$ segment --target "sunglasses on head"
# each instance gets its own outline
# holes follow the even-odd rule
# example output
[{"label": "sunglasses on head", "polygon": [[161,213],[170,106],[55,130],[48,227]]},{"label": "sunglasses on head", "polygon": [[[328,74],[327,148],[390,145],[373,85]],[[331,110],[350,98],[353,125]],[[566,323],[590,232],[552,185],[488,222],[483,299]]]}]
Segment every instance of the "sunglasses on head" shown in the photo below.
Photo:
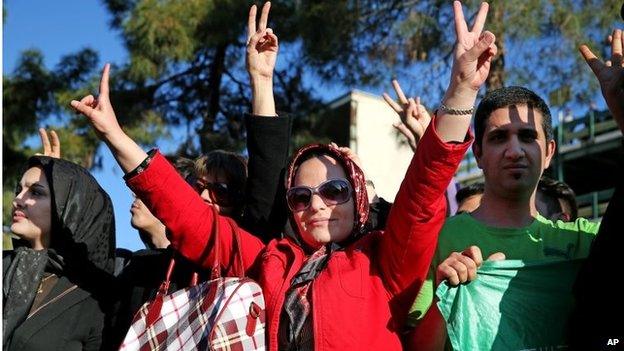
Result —
[{"label": "sunglasses on head", "polygon": [[324,203],[329,206],[336,205],[348,202],[351,197],[352,189],[348,181],[344,179],[330,179],[323,182],[314,188],[306,186],[296,186],[289,189],[286,195],[288,205],[291,210],[295,212],[303,211],[309,208],[311,204],[313,195],[318,194],[322,198]]},{"label": "sunglasses on head", "polygon": [[217,204],[221,206],[228,207],[235,205],[237,196],[237,192],[229,188],[227,183],[217,182],[210,183],[205,181],[202,179],[196,179],[193,184],[193,187],[198,194],[201,194],[204,190],[208,191],[212,200]]}]

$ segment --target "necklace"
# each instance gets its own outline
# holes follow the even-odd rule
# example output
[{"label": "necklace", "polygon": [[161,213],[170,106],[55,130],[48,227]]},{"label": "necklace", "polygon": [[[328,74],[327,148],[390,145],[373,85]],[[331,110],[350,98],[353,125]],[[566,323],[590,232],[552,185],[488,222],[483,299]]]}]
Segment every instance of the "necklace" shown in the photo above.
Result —
[{"label": "necklace", "polygon": [[46,281],[50,278],[56,276],[53,274],[50,275],[43,278],[42,279],[39,286],[37,293],[39,294],[43,293],[43,285],[45,281]]}]

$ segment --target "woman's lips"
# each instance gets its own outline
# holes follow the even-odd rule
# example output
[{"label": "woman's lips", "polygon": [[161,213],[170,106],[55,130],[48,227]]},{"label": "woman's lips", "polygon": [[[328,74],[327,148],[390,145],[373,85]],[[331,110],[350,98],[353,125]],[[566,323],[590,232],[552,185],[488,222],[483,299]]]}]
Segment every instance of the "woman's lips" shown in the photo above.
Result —
[{"label": "woman's lips", "polygon": [[326,218],[320,218],[318,219],[312,219],[306,222],[307,225],[310,226],[324,226],[328,224],[329,222],[334,221],[334,219]]},{"label": "woman's lips", "polygon": [[12,218],[14,223],[22,219],[25,219],[26,217],[26,215],[21,211],[15,211]]}]

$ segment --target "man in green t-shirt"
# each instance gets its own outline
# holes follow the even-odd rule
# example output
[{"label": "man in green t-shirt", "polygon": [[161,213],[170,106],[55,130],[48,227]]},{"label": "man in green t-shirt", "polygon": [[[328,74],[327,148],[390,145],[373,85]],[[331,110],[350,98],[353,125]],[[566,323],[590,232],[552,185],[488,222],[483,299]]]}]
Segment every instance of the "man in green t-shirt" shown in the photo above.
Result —
[{"label": "man in green t-shirt", "polygon": [[[510,259],[527,261],[538,260],[569,260],[586,257],[599,226],[582,218],[568,224],[560,221],[553,222],[541,216],[536,209],[535,200],[537,183],[544,170],[549,166],[555,150],[550,111],[544,100],[530,90],[519,87],[507,87],[489,92],[480,103],[475,114],[473,151],[479,167],[484,171],[485,187],[480,206],[472,213],[460,215],[449,219],[440,233],[438,246],[432,264],[430,279],[424,284],[410,313],[410,321],[417,326],[407,339],[407,348],[433,350],[443,348],[446,338],[446,330],[444,322],[437,307],[429,308],[433,301],[434,289],[444,280],[453,287],[477,279],[477,269],[483,262],[483,258],[494,260]],[[586,53],[582,52],[601,82],[605,99],[620,128],[624,130],[624,112],[621,101],[622,87],[612,82],[613,77],[606,74],[600,75],[594,67],[596,59],[590,60]],[[612,49],[614,57],[619,58],[617,72],[611,72],[616,76],[622,75],[622,39],[618,37]],[[615,85],[610,89],[604,88],[610,84]]]}]

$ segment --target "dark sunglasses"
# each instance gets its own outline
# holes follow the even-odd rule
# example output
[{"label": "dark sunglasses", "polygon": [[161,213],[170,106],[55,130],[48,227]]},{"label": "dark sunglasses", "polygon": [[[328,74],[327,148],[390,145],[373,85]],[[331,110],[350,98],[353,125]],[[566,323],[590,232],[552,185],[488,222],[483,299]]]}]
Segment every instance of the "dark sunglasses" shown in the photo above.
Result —
[{"label": "dark sunglasses", "polygon": [[197,193],[201,195],[204,190],[208,191],[212,200],[217,204],[221,206],[227,207],[234,206],[237,202],[239,192],[233,190],[228,187],[228,184],[220,182],[208,183],[201,179],[196,179],[193,183],[193,187]]},{"label": "dark sunglasses", "polygon": [[327,206],[342,204],[346,202],[351,198],[352,189],[348,181],[344,179],[331,179],[323,182],[314,188],[306,186],[298,186],[290,188],[287,192],[286,197],[289,208],[295,212],[303,211],[309,208],[314,194],[319,194]]}]

